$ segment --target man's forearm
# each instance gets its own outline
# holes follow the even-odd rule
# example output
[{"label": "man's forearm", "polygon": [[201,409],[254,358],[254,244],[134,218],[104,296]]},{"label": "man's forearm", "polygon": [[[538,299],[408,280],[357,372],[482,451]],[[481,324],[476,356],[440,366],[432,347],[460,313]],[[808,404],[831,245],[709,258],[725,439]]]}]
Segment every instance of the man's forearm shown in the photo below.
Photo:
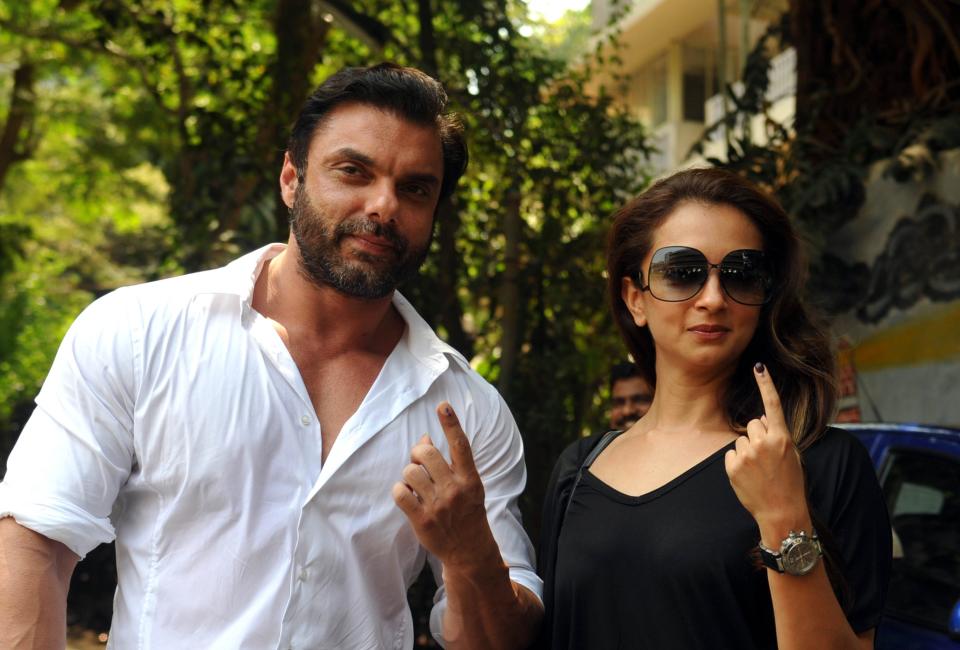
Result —
[{"label": "man's forearm", "polygon": [[79,558],[63,545],[42,536],[19,525],[13,518],[0,519],[0,647],[5,649],[32,650],[63,649],[65,645],[66,621],[66,599],[71,575]]},{"label": "man's forearm", "polygon": [[534,639],[543,615],[541,600],[526,588],[511,581],[508,570],[497,552],[495,557],[470,569],[444,568],[443,574],[447,597],[447,607],[443,623],[444,636],[448,649],[463,650],[527,648]]}]

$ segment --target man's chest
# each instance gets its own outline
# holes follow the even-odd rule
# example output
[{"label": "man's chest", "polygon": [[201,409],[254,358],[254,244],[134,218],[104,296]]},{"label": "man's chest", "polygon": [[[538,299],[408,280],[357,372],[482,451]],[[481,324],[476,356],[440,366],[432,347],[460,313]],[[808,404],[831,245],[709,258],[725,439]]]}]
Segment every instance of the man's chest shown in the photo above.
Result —
[{"label": "man's chest", "polygon": [[344,354],[333,357],[315,354],[293,347],[289,352],[298,370],[319,423],[322,446],[322,458],[326,459],[343,426],[359,408],[375,382],[384,365],[385,357],[366,354]]}]

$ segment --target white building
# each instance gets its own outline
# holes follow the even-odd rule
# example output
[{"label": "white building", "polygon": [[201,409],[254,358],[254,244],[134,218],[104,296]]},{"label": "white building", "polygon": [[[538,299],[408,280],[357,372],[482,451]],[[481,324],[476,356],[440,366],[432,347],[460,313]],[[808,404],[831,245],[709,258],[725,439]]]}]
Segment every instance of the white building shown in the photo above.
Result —
[{"label": "white building", "polygon": [[[687,156],[691,146],[699,140],[707,127],[718,122],[724,114],[721,74],[736,88],[743,87],[738,82],[746,56],[771,23],[787,9],[787,0],[748,1],[726,0],[722,34],[718,0],[622,0],[623,16],[617,24],[620,65],[606,65],[593,80],[593,91],[602,86],[633,111],[650,130],[657,153],[651,162],[656,174],[699,162],[703,158]],[[770,117],[789,127],[794,114],[795,54],[791,48],[773,57],[767,97]],[[608,23],[615,4],[610,0],[592,0],[593,28],[603,31],[601,38],[610,33]],[[727,137],[722,128],[712,134],[710,143],[705,147],[704,156],[725,158]],[[764,137],[763,119],[757,118],[751,126],[751,137],[761,143]],[[752,11],[748,14],[740,10],[743,5],[751,5]],[[725,53],[721,62],[721,48]]]}]

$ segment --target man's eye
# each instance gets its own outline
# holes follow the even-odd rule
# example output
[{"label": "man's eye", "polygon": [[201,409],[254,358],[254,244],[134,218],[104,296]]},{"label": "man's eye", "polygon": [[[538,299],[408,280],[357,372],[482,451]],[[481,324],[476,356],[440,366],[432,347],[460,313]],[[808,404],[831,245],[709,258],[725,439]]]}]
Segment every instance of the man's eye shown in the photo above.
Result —
[{"label": "man's eye", "polygon": [[430,196],[430,190],[426,186],[419,184],[411,184],[406,187],[406,191],[411,194],[415,195],[422,198],[426,198]]},{"label": "man's eye", "polygon": [[363,177],[366,173],[364,168],[355,164],[349,163],[344,163],[334,167],[333,169],[335,173],[349,178],[356,178]]}]

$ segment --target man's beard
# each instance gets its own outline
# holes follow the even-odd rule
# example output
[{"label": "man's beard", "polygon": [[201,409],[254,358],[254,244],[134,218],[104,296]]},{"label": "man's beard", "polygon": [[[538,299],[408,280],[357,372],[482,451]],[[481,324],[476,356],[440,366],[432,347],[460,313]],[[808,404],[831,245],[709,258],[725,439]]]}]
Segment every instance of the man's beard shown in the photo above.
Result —
[{"label": "man's beard", "polygon": [[[420,248],[411,248],[407,239],[398,233],[393,223],[382,224],[361,216],[350,217],[332,226],[327,218],[312,203],[300,184],[296,191],[294,204],[290,211],[291,228],[299,248],[299,269],[304,276],[317,286],[329,286],[340,292],[352,297],[367,299],[378,299],[389,295],[399,284],[416,275],[427,254],[429,242]],[[354,252],[359,261],[348,261],[340,249],[341,242],[347,236],[362,234],[371,235],[389,240],[394,249],[387,253],[389,260],[362,252]]]}]

